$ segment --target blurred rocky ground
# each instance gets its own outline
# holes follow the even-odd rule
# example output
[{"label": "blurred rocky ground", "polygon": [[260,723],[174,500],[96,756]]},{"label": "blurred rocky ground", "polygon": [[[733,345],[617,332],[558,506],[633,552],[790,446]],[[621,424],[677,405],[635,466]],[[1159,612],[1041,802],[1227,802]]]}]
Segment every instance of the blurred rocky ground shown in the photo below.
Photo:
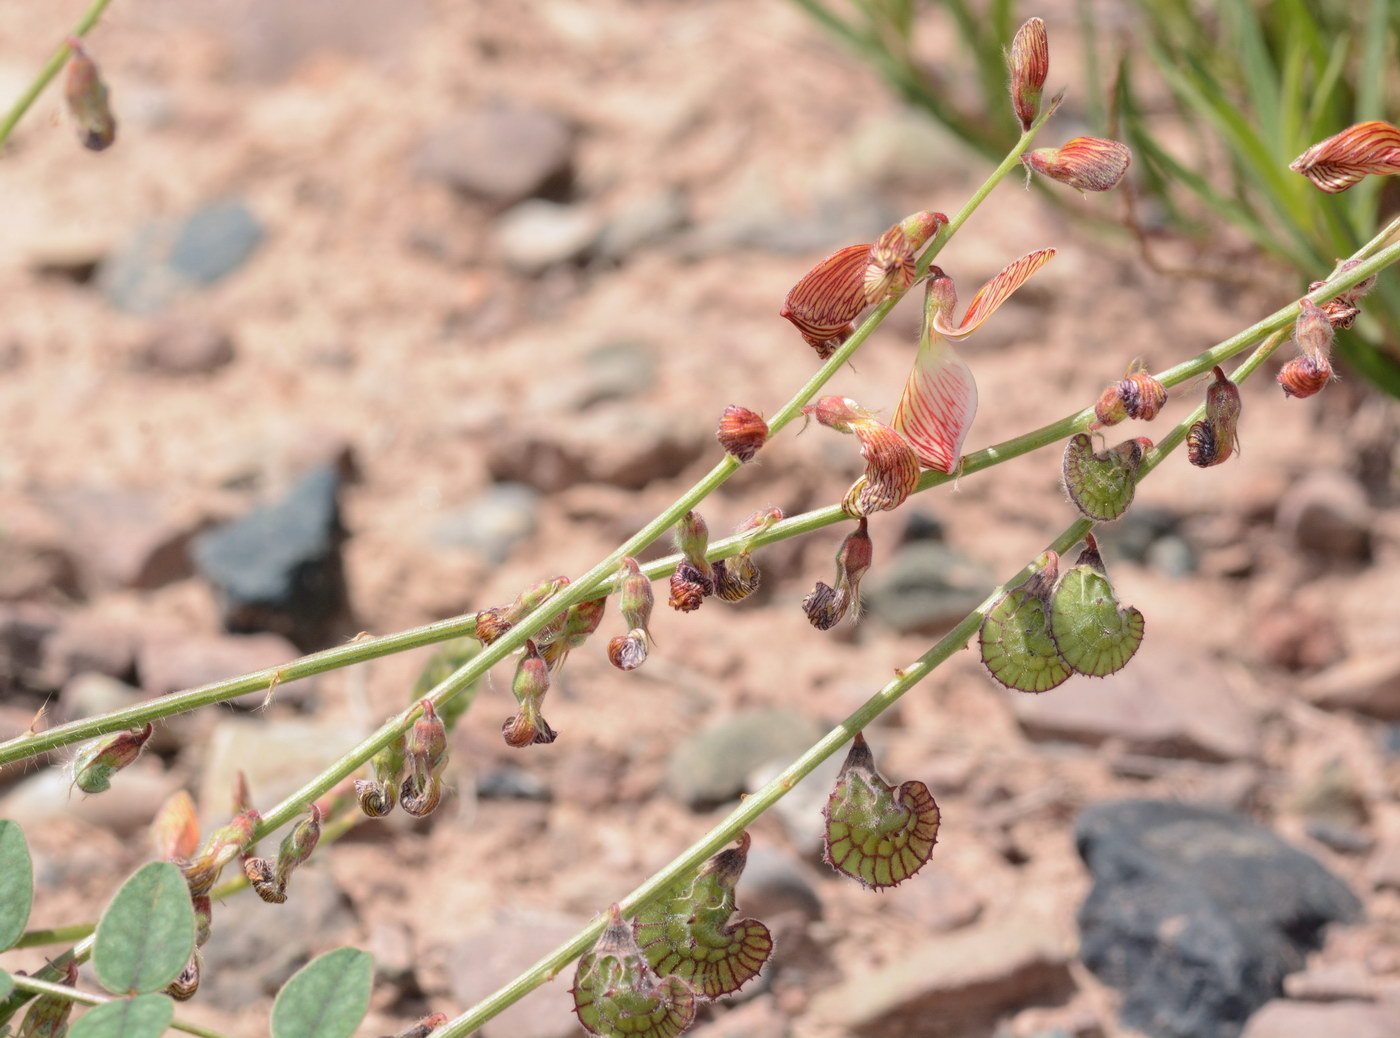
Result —
[{"label": "blurred rocky ground", "polygon": [[[0,159],[5,208],[0,267],[0,739],[112,708],[291,659],[303,652],[509,601],[527,583],[592,565],[719,459],[713,426],[728,403],[773,413],[817,359],[776,312],[787,289],[819,257],[922,207],[954,211],[987,171],[941,131],[898,108],[879,84],[787,4],[637,2],[119,0],[92,38],[122,124],[114,149],[83,153],[50,90]],[[869,893],[820,865],[820,814],[834,762],[760,821],[738,901],[776,934],[774,962],[738,999],[705,1009],[704,1038],[865,1035],[1113,1038],[1130,1033],[1259,1038],[1400,1034],[1400,515],[1395,504],[1396,408],[1350,377],[1311,401],[1284,400],[1268,375],[1244,386],[1243,456],[1205,472],[1174,456],[1100,540],[1120,597],[1147,615],[1146,645],[1124,673],[1030,697],[998,690],[964,652],[885,715],[867,735],[886,777],[927,781],[944,813],[932,863],[898,890]],[[832,568],[837,529],[763,551],[764,588],[752,603],[656,616],[653,659],[624,676],[600,652],[621,622],[613,612],[550,695],[558,743],[517,753],[500,742],[510,672],[495,674],[453,736],[452,795],[430,823],[364,825],[299,873],[288,905],[218,906],[206,983],[182,1015],[233,1034],[259,1035],[275,987],[308,956],[349,941],[371,950],[380,970],[368,1033],[393,1032],[432,1009],[454,1015],[545,953],[699,835],[1044,546],[1071,518],[1051,450],[932,491],[870,522],[876,555],[860,624],[816,633],[798,603]],[[1012,257],[1052,243],[1059,257],[967,344],[982,399],[972,450],[1085,407],[1137,357],[1160,370],[1234,332],[1302,291],[1224,240],[1209,255],[1162,240],[1178,266],[1249,263],[1260,289],[1153,275],[1106,225],[1122,213],[1111,195],[1048,205],[1012,178],[939,259],[967,296]],[[271,804],[405,703],[427,654],[418,651],[163,723],[146,757],[99,797],[79,798],[56,766],[0,772],[0,813],[25,824],[41,884],[32,927],[91,919],[144,852],[143,828],[169,791],[191,788],[209,825],[228,809],[228,775],[243,768],[259,804]],[[853,440],[791,426],[703,508],[716,532],[770,503],[792,513],[836,501],[862,467]],[[913,356],[918,307],[902,306],[830,389],[888,412]],[[0,18],[0,97],[15,96],[79,8],[19,5]],[[578,1032],[562,977],[486,1026],[487,1038],[561,1038]],[[1058,84],[1078,85],[1071,5],[1046,8]],[[922,43],[931,61],[956,62],[956,33],[931,15]],[[1204,392],[1184,385],[1153,426],[1120,430],[1160,437]],[[1046,143],[1073,136],[1084,99],[1072,92]],[[0,956],[5,968],[34,968],[33,951]]]}]

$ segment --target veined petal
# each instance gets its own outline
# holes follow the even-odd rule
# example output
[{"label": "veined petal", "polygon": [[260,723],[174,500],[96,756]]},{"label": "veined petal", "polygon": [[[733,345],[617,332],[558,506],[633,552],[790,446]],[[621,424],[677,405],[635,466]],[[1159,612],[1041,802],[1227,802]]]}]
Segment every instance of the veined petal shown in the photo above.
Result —
[{"label": "veined petal", "polygon": [[1289,169],[1306,177],[1325,193],[1343,192],[1370,174],[1384,175],[1400,173],[1400,130],[1385,121],[1374,120],[1357,124],[1311,147],[1290,164]]},{"label": "veined petal", "polygon": [[1107,139],[1090,137],[1078,137],[1057,148],[1036,149],[1023,156],[1021,162],[1036,172],[1081,191],[1101,192],[1110,190],[1118,184],[1126,174],[1131,161],[1131,149],[1123,143]]},{"label": "veined petal", "polygon": [[893,419],[893,426],[910,442],[922,466],[947,473],[955,471],[961,456],[962,444],[975,416],[977,403],[976,386],[970,371],[949,342],[934,333],[922,342]]},{"label": "veined petal", "polygon": [[893,428],[873,418],[853,422],[853,429],[861,443],[861,454],[867,461],[866,471],[847,504],[846,510],[858,518],[876,511],[891,510],[899,506],[912,492],[918,480],[920,469],[918,458],[911,445]]},{"label": "veined petal", "polygon": [[867,305],[865,275],[870,255],[871,245],[850,245],[825,258],[810,271],[789,291],[779,315],[792,322],[823,359],[829,356],[846,336],[851,323]]},{"label": "veined petal", "polygon": [[950,339],[959,340],[971,334],[1037,271],[1057,253],[1054,248],[1046,248],[1028,254],[1011,263],[982,287],[972,299],[960,323],[955,327],[950,324],[950,315],[936,313],[933,319],[935,331]]}]

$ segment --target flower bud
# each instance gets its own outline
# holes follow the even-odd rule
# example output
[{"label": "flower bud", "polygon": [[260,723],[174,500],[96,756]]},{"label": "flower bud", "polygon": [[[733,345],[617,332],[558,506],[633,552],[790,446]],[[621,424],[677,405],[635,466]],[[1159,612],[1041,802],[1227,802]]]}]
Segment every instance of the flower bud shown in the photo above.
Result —
[{"label": "flower bud", "polygon": [[844,539],[836,555],[836,584],[834,588],[820,581],[803,601],[803,608],[813,626],[820,630],[829,630],[849,612],[853,619],[858,618],[860,611],[859,587],[861,579],[872,563],[873,555],[873,543],[867,531],[867,519],[862,516],[856,529]]},{"label": "flower bud", "polygon": [[1306,177],[1321,190],[1328,193],[1338,193],[1346,190],[1368,175],[1388,175],[1400,173],[1400,130],[1386,122],[1376,120],[1356,124],[1309,148],[1289,165],[1289,169]]},{"label": "flower bud", "polygon": [[769,432],[768,426],[764,419],[754,411],[735,405],[729,405],[723,412],[716,435],[723,449],[742,463],[750,461],[765,443]]},{"label": "flower bud", "polygon": [[944,214],[922,210],[885,231],[871,247],[864,275],[865,302],[869,305],[877,305],[906,291],[914,282],[917,270],[918,252],[941,225],[949,222]]},{"label": "flower bud", "polygon": [[654,603],[654,595],[651,582],[642,572],[636,559],[625,555],[621,560],[622,569],[619,598],[620,610],[629,629],[639,629],[647,631]]},{"label": "flower bud", "polygon": [[1188,461],[1198,467],[1210,467],[1224,462],[1239,448],[1237,428],[1242,406],[1242,402],[1238,388],[1218,365],[1213,368],[1216,380],[1207,390],[1204,419],[1192,425],[1187,436]]},{"label": "flower bud", "polygon": [[257,811],[249,809],[234,816],[229,823],[210,834],[202,851],[192,860],[179,864],[188,884],[193,897],[206,896],[216,883],[223,868],[236,857],[244,854],[252,845],[254,829],[260,817]]},{"label": "flower bud", "polygon": [[685,557],[671,576],[669,604],[678,611],[689,612],[699,608],[704,599],[714,593],[713,570],[705,556],[708,545],[708,528],[702,517],[692,510],[677,523],[675,529],[675,543]]},{"label": "flower bud", "polygon": [[487,646],[495,641],[522,618],[547,601],[569,584],[569,577],[562,576],[543,581],[525,590],[508,606],[495,607],[479,612],[476,619],[476,632],[478,640]]},{"label": "flower bud", "polygon": [[567,611],[560,636],[539,649],[550,670],[556,670],[561,667],[569,652],[582,646],[600,624],[606,609],[607,597],[604,596],[574,605]]},{"label": "flower bud", "polygon": [[116,123],[110,108],[108,91],[97,67],[77,37],[69,37],[68,44],[71,51],[65,88],[66,101],[79,130],[79,136],[84,146],[91,150],[102,151],[115,141]]},{"label": "flower bud", "polygon": [[538,652],[534,642],[527,640],[524,654],[518,663],[512,689],[519,706],[518,713],[504,723],[502,733],[508,745],[519,748],[538,743],[551,743],[557,735],[550,729],[541,712],[542,702],[550,686],[548,666]]},{"label": "flower bud", "polygon": [[409,771],[400,791],[399,801],[405,811],[418,817],[426,816],[436,807],[441,795],[441,773],[447,762],[448,750],[446,730],[430,699],[421,700],[422,712],[410,730],[406,743],[406,758]]},{"label": "flower bud", "polygon": [[612,665],[623,671],[629,671],[635,669],[645,662],[648,654],[648,637],[646,631],[641,629],[634,629],[626,635],[619,635],[610,640],[608,647],[608,657]]},{"label": "flower bud", "polygon": [[162,860],[189,859],[198,848],[199,826],[195,804],[190,794],[184,790],[180,790],[167,799],[157,813],[151,824],[150,834],[156,856]]},{"label": "flower bud", "polygon": [[401,733],[375,754],[371,761],[374,776],[374,780],[358,779],[354,782],[355,794],[362,812],[368,817],[381,817],[390,813],[399,796],[400,784],[406,762],[406,737]]},{"label": "flower bud", "polygon": [[148,722],[143,728],[119,733],[91,744],[79,753],[73,764],[73,784],[85,793],[94,794],[108,790],[114,775],[135,761],[154,732],[153,724]]},{"label": "flower bud", "polygon": [[1023,131],[1028,131],[1039,113],[1044,84],[1048,76],[1049,61],[1048,38],[1043,20],[1039,18],[1031,18],[1024,23],[1014,37],[1008,61],[1010,72],[1010,88],[1013,108]]},{"label": "flower bud", "polygon": [[1091,137],[1078,137],[1057,148],[1034,149],[1023,156],[1021,161],[1036,172],[1081,191],[1102,192],[1116,187],[1126,173],[1131,161],[1131,150],[1121,142]]}]

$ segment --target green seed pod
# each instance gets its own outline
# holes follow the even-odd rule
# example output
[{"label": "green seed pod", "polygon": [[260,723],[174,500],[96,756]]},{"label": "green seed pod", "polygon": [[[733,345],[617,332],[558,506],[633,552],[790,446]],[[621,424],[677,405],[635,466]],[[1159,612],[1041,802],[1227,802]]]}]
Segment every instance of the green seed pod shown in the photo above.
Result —
[{"label": "green seed pod", "polygon": [[1051,598],[1052,633],[1060,654],[1076,672],[1102,678],[1123,668],[1136,652],[1143,639],[1145,619],[1136,608],[1119,607],[1093,536],[1089,534],[1083,551],[1072,568],[1060,578]]},{"label": "green seed pod", "polygon": [[1040,569],[1022,584],[1001,596],[988,612],[981,625],[979,640],[982,662],[992,676],[1006,688],[1035,693],[1047,691],[1063,683],[1072,673],[1071,667],[1061,654],[1053,636],[1050,618],[1050,593],[1058,571],[1058,555],[1048,551],[1039,561]]},{"label": "green seed pod", "polygon": [[1085,433],[1079,433],[1068,440],[1063,459],[1063,480],[1065,489],[1071,500],[1085,517],[1098,521],[1110,521],[1124,514],[1132,502],[1138,474],[1145,451],[1152,447],[1152,441],[1144,437],[1126,441],[1106,451],[1094,452],[1091,437]]},{"label": "green seed pod", "polygon": [[630,923],[623,919],[617,904],[609,909],[609,925],[592,949],[579,959],[572,993],[579,1022],[589,1033],[610,1038],[623,1034],[632,1038],[676,1038],[693,1023],[696,1011],[695,992],[680,977],[670,976],[658,980],[645,963]]}]

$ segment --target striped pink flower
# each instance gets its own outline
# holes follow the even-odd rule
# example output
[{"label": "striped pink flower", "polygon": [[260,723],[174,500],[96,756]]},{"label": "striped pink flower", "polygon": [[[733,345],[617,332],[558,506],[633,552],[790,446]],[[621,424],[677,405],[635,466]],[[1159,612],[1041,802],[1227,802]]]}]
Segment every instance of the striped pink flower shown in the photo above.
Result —
[{"label": "striped pink flower", "polygon": [[959,324],[952,323],[957,294],[952,279],[937,268],[932,268],[926,295],[924,323],[918,353],[891,424],[911,443],[922,466],[948,473],[955,471],[961,457],[962,444],[974,418],[977,405],[977,390],[971,372],[950,343],[972,334],[1004,302],[1055,254],[1055,249],[1041,249],[1011,263],[977,292]]},{"label": "striped pink flower", "polygon": [[1369,175],[1388,175],[1400,173],[1400,130],[1385,121],[1374,120],[1357,124],[1309,148],[1289,165],[1289,169],[1306,177],[1321,190],[1328,193],[1341,193]]},{"label": "striped pink flower", "polygon": [[859,519],[873,512],[895,509],[908,497],[917,483],[920,469],[918,459],[911,445],[894,429],[875,418],[849,398],[832,395],[820,398],[813,404],[802,409],[804,414],[837,431],[855,434],[861,443],[860,453],[867,461],[866,472],[850,488],[843,501],[845,512]]}]

